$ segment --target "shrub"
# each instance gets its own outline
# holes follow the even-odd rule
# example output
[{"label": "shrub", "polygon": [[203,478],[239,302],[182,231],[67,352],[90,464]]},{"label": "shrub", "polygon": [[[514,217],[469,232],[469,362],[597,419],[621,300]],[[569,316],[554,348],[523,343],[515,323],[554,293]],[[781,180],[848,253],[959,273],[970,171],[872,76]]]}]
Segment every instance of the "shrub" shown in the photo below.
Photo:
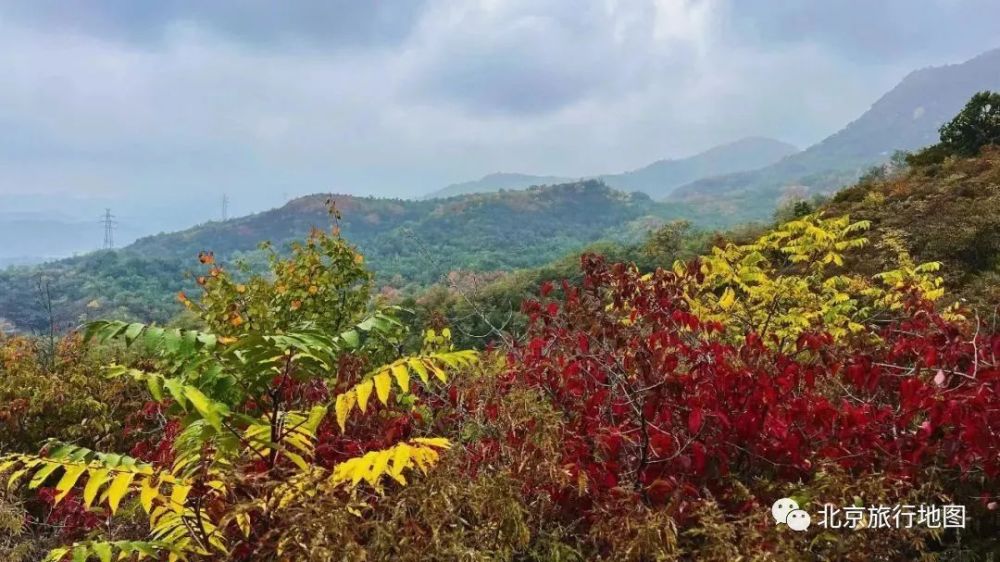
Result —
[{"label": "shrub", "polygon": [[[0,458],[0,469],[11,486],[26,479],[29,488],[49,487],[53,506],[79,505],[83,514],[115,515],[130,504],[147,516],[149,535],[140,540],[81,540],[49,552],[48,560],[151,556],[171,559],[281,557],[293,547],[294,531],[271,526],[288,508],[321,494],[342,495],[346,512],[359,514],[367,502],[358,489],[361,483],[380,493],[392,482],[404,485],[413,469],[425,472],[439,461],[439,452],[450,447],[448,439],[420,435],[396,436],[386,448],[372,450],[367,446],[392,428],[376,423],[367,425],[376,435],[351,436],[337,451],[321,450],[321,428],[330,431],[329,413],[338,431],[346,434],[355,408],[386,423],[388,411],[413,412],[420,392],[411,378],[430,386],[432,377],[445,382],[447,369],[467,367],[477,359],[473,352],[451,350],[446,339],[435,336],[422,353],[401,357],[395,356],[401,324],[383,310],[363,316],[364,276],[330,264],[361,265],[338,238],[316,233],[287,260],[274,259],[275,278],[254,277],[244,291],[213,263],[208,253],[200,259],[212,269],[200,303],[191,303],[219,333],[163,328],[135,323],[99,322],[89,325],[86,339],[98,343],[121,342],[145,356],[145,365],[112,364],[106,371],[110,377],[141,382],[177,430],[152,462],[55,440],[39,454],[9,454]],[[333,326],[347,327],[339,333],[330,333]]]},{"label": "shrub", "polygon": [[[870,493],[900,501],[934,490],[934,498],[966,503],[984,521],[1000,472],[1000,438],[991,428],[1000,427],[1000,338],[983,324],[936,311],[927,294],[938,291],[937,282],[908,267],[882,275],[888,287],[826,298],[830,276],[808,281],[824,260],[804,259],[799,267],[769,269],[766,264],[769,247],[751,249],[723,249],[713,255],[709,274],[698,263],[646,276],[627,264],[608,264],[598,256],[583,256],[584,281],[579,285],[563,284],[560,298],[551,298],[553,287],[542,287],[542,299],[524,305],[531,322],[528,340],[509,352],[505,388],[535,389],[561,416],[560,446],[553,451],[567,478],[530,483],[558,505],[564,516],[586,522],[581,534],[596,554],[615,559],[627,552],[643,552],[636,559],[700,556],[712,559],[730,558],[756,542],[759,553],[782,551],[753,528],[765,525],[768,505],[795,490],[814,501],[845,505],[844,484],[852,479],[868,483]],[[824,233],[814,224],[782,228],[764,239],[783,242],[770,250],[794,258],[815,242],[819,257],[858,245]],[[643,550],[647,531],[665,529],[664,516],[677,528],[676,549]],[[879,321],[845,323],[867,297],[888,312]],[[921,541],[887,540],[883,554],[890,558],[928,551]],[[794,547],[843,553],[842,546],[807,542],[820,534],[812,531]],[[772,287],[784,275],[791,290],[774,291],[766,299],[753,297],[753,287]],[[626,528],[614,518],[625,517],[634,527],[634,535],[609,530]],[[707,307],[709,315],[717,308],[735,311],[729,317],[696,314]],[[728,264],[713,292],[712,271]],[[743,275],[737,263],[750,263],[754,275]],[[831,222],[849,234],[850,222]],[[520,444],[526,437],[515,433],[506,438]],[[654,521],[646,531],[640,520]],[[828,474],[840,474],[833,486]]]},{"label": "shrub", "polygon": [[973,156],[979,153],[980,149],[987,145],[1000,143],[1000,93],[987,91],[983,91],[975,94],[957,116],[940,128],[941,145],[955,154],[966,156]]}]

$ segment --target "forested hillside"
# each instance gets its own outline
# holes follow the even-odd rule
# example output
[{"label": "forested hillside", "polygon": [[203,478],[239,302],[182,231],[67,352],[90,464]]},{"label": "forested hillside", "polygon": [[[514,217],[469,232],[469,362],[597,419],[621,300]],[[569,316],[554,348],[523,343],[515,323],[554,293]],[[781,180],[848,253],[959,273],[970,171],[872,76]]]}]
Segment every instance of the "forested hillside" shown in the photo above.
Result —
[{"label": "forested hillside", "polygon": [[[774,214],[780,222],[813,211],[829,216],[847,216],[870,223],[866,233],[867,244],[851,253],[846,265],[857,274],[870,276],[895,267],[914,268],[918,263],[942,263],[941,276],[948,290],[945,301],[969,307],[990,318],[1000,303],[1000,149],[985,145],[972,156],[957,153],[939,144],[892,164],[871,169],[860,181],[836,193],[830,200],[818,206],[804,200],[790,202]],[[517,313],[517,305],[543,283],[580,279],[575,256],[569,256],[543,266],[487,278],[470,275],[458,276],[427,291],[406,304],[430,318],[432,310],[447,316],[465,345],[483,345],[483,334],[492,334],[498,326],[515,331],[524,327],[527,317]],[[643,273],[670,266],[675,259],[690,259],[728,241],[746,243],[762,232],[764,227],[751,225],[713,233],[682,222],[671,222],[653,231],[644,242],[630,244],[604,243],[588,249],[611,260],[634,263]]]},{"label": "forested hillside", "polygon": [[[263,265],[265,254],[257,249],[261,241],[270,241],[275,249],[284,251],[290,241],[301,239],[314,227],[328,229],[336,224],[342,234],[362,251],[381,284],[397,287],[435,283],[452,270],[499,271],[537,266],[566,255],[600,239],[639,240],[674,212],[670,206],[656,203],[644,195],[620,193],[594,180],[522,191],[471,195],[442,200],[416,201],[321,195],[299,198],[278,209],[224,222],[212,222],[182,232],[146,237],[121,250],[99,252],[35,267],[12,268],[0,272],[0,317],[24,330],[48,331],[50,320],[47,303],[51,298],[54,323],[63,330],[87,318],[110,316],[165,321],[180,309],[172,295],[195,282],[182,276],[195,265],[199,252],[211,251],[219,262],[247,261],[253,268]],[[341,218],[330,215],[329,203],[333,203]]]}]

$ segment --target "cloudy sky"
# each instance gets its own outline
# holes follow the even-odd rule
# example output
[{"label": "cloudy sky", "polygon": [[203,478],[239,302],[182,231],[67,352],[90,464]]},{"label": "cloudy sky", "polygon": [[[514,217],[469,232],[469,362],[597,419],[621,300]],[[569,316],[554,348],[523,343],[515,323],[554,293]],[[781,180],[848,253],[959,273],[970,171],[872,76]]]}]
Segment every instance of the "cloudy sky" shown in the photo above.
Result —
[{"label": "cloudy sky", "polygon": [[747,135],[769,135],[804,147],[841,128],[915,67],[962,61],[1000,44],[1000,4],[992,0],[303,0],[276,2],[269,0],[77,0],[0,0],[0,205],[62,207],[69,214],[92,201],[112,201],[126,207],[165,201],[188,206],[200,200],[214,210],[222,193],[229,193],[235,213],[275,206],[285,196],[324,191],[409,196],[496,171],[576,176],[627,170],[661,158],[682,156]]}]

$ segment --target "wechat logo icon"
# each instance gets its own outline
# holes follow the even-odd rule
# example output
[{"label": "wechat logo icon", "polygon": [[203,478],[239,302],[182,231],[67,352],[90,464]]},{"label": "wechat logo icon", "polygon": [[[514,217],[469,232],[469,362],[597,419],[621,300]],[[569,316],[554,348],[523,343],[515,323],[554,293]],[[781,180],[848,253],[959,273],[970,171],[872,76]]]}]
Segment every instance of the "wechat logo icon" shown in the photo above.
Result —
[{"label": "wechat logo icon", "polygon": [[811,518],[809,514],[800,508],[796,501],[790,498],[781,498],[772,505],[771,512],[776,525],[785,524],[791,529],[795,531],[805,531],[811,525]]}]

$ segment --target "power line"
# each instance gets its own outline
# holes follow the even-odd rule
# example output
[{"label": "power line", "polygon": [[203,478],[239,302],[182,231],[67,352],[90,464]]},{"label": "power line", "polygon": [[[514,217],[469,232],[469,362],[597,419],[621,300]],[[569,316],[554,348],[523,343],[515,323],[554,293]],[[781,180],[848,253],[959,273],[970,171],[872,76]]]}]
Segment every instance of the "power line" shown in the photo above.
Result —
[{"label": "power line", "polygon": [[228,220],[229,199],[227,194],[223,194],[222,201],[222,221]]},{"label": "power line", "polygon": [[104,238],[103,249],[114,249],[114,230],[117,224],[115,216],[111,214],[110,208],[106,208],[104,215],[102,216],[100,220],[103,224],[104,228]]}]

